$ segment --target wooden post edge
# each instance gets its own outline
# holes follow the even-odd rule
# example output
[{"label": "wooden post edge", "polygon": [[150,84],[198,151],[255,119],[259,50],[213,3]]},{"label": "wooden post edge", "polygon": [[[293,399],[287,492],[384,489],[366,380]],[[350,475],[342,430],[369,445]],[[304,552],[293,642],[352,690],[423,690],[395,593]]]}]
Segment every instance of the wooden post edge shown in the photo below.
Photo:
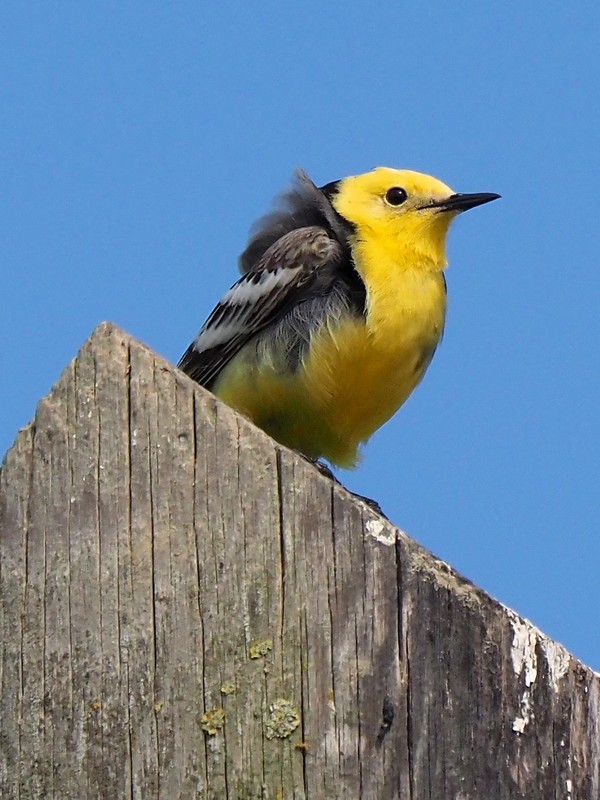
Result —
[{"label": "wooden post edge", "polygon": [[600,678],[514,612],[503,607],[292,452],[282,448],[142,344],[106,322],[93,333],[6,454],[0,477],[0,793],[3,798],[235,798],[340,798],[590,800],[600,797]]}]

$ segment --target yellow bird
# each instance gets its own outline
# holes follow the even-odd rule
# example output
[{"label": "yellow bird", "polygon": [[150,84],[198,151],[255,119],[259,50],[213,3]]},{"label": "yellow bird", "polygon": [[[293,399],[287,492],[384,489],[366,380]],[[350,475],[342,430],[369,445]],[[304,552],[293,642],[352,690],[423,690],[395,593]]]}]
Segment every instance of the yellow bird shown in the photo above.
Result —
[{"label": "yellow bird", "polygon": [[244,276],[224,295],[180,361],[181,369],[283,444],[313,459],[324,457],[332,464],[348,468],[357,464],[359,446],[396,412],[421,380],[443,334],[446,307],[445,242],[449,225],[458,213],[500,197],[493,193],[457,194],[439,180],[417,172],[380,167],[366,174],[347,177],[319,188],[301,171],[293,187],[283,198],[282,207],[260,221],[239,261]]}]

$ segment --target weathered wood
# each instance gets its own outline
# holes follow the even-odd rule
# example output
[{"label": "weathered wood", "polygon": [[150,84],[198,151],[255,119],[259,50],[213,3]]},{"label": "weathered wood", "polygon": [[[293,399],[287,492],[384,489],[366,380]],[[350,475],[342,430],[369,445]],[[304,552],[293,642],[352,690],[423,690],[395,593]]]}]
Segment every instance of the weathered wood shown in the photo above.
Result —
[{"label": "weathered wood", "polygon": [[600,679],[514,613],[499,605],[291,452],[281,448],[149,350],[108,324],[93,334],[6,455],[0,478],[0,794],[1,798],[198,799],[311,799],[595,800],[600,797]]}]

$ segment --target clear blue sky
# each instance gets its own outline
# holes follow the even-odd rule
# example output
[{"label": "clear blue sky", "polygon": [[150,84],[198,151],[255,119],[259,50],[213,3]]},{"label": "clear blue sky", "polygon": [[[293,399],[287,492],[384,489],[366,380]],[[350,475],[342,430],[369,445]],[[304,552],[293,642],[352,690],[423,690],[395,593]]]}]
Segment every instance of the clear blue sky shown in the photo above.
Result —
[{"label": "clear blue sky", "polygon": [[403,410],[370,441],[359,470],[341,476],[351,489],[377,498],[393,521],[486,590],[527,617],[596,669],[600,668],[600,452],[599,448],[600,344],[599,89],[600,4],[440,2],[343,3],[92,2],[28,3],[6,0],[0,20],[1,166],[0,262],[2,271],[0,448],[3,452],[95,325],[108,318],[176,362],[221,293],[237,278],[236,261],[250,224],[262,214],[299,164],[320,184],[382,164],[428,171],[460,191],[499,191],[504,199],[464,215],[449,234],[449,313],[446,336],[425,379]]}]

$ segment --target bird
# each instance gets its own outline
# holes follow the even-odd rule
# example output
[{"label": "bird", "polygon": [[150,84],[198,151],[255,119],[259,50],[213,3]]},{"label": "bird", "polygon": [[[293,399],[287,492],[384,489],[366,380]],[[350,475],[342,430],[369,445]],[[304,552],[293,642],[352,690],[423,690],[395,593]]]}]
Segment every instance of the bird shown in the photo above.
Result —
[{"label": "bird", "polygon": [[445,245],[449,225],[460,213],[501,197],[494,193],[457,193],[436,178],[410,170],[379,167],[368,172],[336,180],[319,187],[300,169],[290,189],[280,197],[278,207],[257,222],[238,261],[242,277],[224,294],[177,365],[189,376],[268,433],[271,437],[314,461],[324,459],[334,466],[350,469],[358,464],[363,444],[399,409],[420,382],[443,335],[446,314]]}]

